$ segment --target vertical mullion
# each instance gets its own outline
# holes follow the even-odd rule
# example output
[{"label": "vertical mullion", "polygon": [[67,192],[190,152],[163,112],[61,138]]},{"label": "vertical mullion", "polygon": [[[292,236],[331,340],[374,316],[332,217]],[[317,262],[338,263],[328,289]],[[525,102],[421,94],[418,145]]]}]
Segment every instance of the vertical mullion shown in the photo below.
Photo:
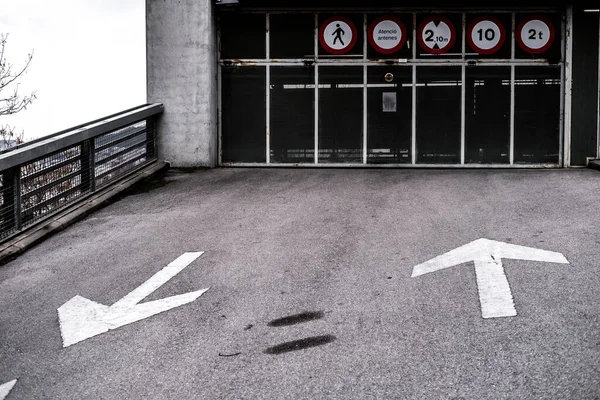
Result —
[{"label": "vertical mullion", "polygon": [[597,153],[596,157],[600,159],[600,13],[598,14],[599,24],[599,30],[598,34],[599,46],[598,71],[598,95],[597,118]]},{"label": "vertical mullion", "polygon": [[[268,63],[266,66],[266,120],[266,163],[270,165],[270,98],[270,66]],[[266,23],[265,46],[266,56],[267,62],[270,62],[270,13],[265,13]]]},{"label": "vertical mullion", "polygon": [[466,66],[463,64],[461,68],[462,72],[462,78],[461,76],[462,81],[461,90],[461,148],[460,153],[461,165],[465,165],[465,151],[466,143],[465,145],[466,135],[466,112],[465,108],[466,104]]},{"label": "vertical mullion", "polygon": [[[363,66],[363,164],[367,164],[368,128],[367,120],[368,116],[367,103],[367,95],[368,97],[367,89],[368,87],[367,66],[365,63]],[[363,14],[363,61],[366,62],[367,58],[367,41],[367,14]]]},{"label": "vertical mullion", "polygon": [[509,158],[509,162],[512,167],[514,164],[515,142],[515,65],[511,65],[510,96],[510,137],[509,152],[510,150]]},{"label": "vertical mullion", "polygon": [[462,13],[462,54],[463,64],[461,70],[462,75],[461,96],[461,142],[460,144],[461,148],[460,153],[461,165],[465,165],[466,129],[466,112],[465,108],[466,102],[466,67],[464,63],[466,56],[466,32],[465,28],[466,24],[466,13]]},{"label": "vertical mullion", "polygon": [[514,159],[515,127],[515,67],[514,63],[515,55],[516,35],[515,30],[516,29],[515,22],[516,17],[514,11],[511,15],[511,22],[512,26],[511,33],[511,60],[510,97],[510,128],[509,151],[509,162],[510,166],[514,166]]},{"label": "vertical mullion", "polygon": [[416,111],[417,103],[416,105],[417,94],[416,90],[417,66],[415,65],[417,56],[417,20],[416,13],[413,13],[413,45],[412,54],[413,58],[412,73],[412,121],[411,128],[412,132],[411,149],[411,164],[416,164],[416,153],[417,149],[416,144]]},{"label": "vertical mullion", "polygon": [[271,101],[270,90],[270,65],[266,65],[266,125],[266,163],[270,165],[270,138],[271,134],[270,130],[271,126],[270,122],[271,106],[270,108]]},{"label": "vertical mullion", "polygon": [[217,92],[217,111],[218,117],[217,115],[218,121],[217,119],[218,127],[218,147],[217,162],[220,167],[222,164],[222,133],[223,135],[222,128],[223,124],[222,123],[222,65],[219,64],[217,74],[217,84],[218,88]]},{"label": "vertical mullion", "polygon": [[571,129],[572,117],[571,113],[572,101],[572,72],[573,28],[573,5],[568,5],[567,10],[566,26],[565,35],[566,42],[564,47],[565,51],[563,67],[564,74],[564,112],[562,113],[564,116],[564,131],[561,139],[561,143],[564,143],[564,156],[562,166],[569,167],[571,163],[571,156],[570,152],[571,144]]},{"label": "vertical mullion", "polygon": [[[217,165],[220,166],[222,165],[222,65],[220,61],[221,59],[221,24],[217,22],[216,31],[216,35],[217,67],[217,133],[218,137],[217,150]],[[155,142],[157,142],[157,135],[155,131]]]},{"label": "vertical mullion", "polygon": [[567,30],[572,34],[571,28],[568,28],[564,18],[561,22],[561,26],[560,30],[561,34],[561,53],[560,74],[560,90],[559,133],[559,159],[558,161],[560,166],[565,166],[565,141],[566,125],[567,121],[566,116],[567,97],[566,88],[566,70],[565,66],[566,58],[566,52]]},{"label": "vertical mullion", "polygon": [[315,71],[314,75],[315,77],[314,100],[314,163],[318,165],[319,159],[318,155],[319,149],[319,96],[318,89],[319,85],[318,56],[318,34],[319,30],[318,23],[318,13],[315,13],[314,30],[314,53],[315,61],[314,65]]}]

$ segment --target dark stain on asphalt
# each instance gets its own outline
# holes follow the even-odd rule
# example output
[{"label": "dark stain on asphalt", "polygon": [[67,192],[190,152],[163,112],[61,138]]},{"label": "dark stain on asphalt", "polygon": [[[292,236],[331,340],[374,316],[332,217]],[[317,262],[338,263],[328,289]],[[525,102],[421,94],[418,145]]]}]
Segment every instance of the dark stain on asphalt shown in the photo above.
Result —
[{"label": "dark stain on asphalt", "polygon": [[324,335],[322,336],[318,336],[310,337],[298,340],[287,342],[271,347],[265,350],[266,354],[276,355],[285,353],[295,351],[301,350],[313,347],[321,346],[333,342],[336,338],[332,335]]},{"label": "dark stain on asphalt", "polygon": [[274,320],[269,323],[268,326],[273,327],[277,327],[288,326],[307,322],[323,318],[325,314],[321,311],[316,312],[306,312],[277,319]]}]

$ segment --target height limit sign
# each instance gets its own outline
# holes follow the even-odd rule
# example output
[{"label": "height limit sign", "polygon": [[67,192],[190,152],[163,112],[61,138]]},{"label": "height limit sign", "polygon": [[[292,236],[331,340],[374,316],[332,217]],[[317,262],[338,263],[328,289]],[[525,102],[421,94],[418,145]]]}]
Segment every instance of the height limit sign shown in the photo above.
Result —
[{"label": "height limit sign", "polygon": [[418,38],[419,43],[422,49],[428,53],[433,54],[442,54],[448,52],[452,47],[456,39],[456,31],[454,25],[448,18],[441,16],[433,16],[425,19],[419,27]]}]

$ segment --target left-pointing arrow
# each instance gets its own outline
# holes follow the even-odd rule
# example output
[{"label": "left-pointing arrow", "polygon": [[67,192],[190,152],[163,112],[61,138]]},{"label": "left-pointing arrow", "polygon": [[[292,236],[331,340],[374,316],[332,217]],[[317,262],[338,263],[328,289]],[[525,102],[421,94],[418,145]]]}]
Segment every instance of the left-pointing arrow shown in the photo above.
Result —
[{"label": "left-pointing arrow", "polygon": [[17,382],[17,379],[16,379],[2,385],[0,385],[0,400],[4,400],[8,395]]},{"label": "left-pointing arrow", "polygon": [[57,309],[58,313],[61,333],[63,340],[63,347],[67,347],[78,342],[151,316],[194,301],[208,290],[208,288],[149,302],[137,304],[167,282],[204,253],[202,252],[191,252],[183,254],[134,290],[111,306],[106,306],[77,295]]}]

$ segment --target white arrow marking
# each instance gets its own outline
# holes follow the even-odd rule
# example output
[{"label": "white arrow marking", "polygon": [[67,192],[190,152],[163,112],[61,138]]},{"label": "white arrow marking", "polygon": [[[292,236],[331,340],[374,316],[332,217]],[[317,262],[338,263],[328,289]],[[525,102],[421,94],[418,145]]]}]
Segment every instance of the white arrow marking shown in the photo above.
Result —
[{"label": "white arrow marking", "polygon": [[474,261],[482,314],[482,318],[510,317],[516,315],[512,294],[502,263],[501,258],[569,264],[566,258],[560,253],[484,239],[479,239],[418,265],[413,268],[412,277],[423,275],[468,262]]},{"label": "white arrow marking", "polygon": [[0,400],[4,400],[8,395],[17,382],[17,379],[14,380],[9,382],[2,385],[0,385]]},{"label": "white arrow marking", "polygon": [[208,288],[141,304],[137,304],[171,279],[205,252],[191,252],[183,254],[134,290],[111,306],[106,306],[77,295],[57,309],[64,348],[89,338],[171,309],[194,301],[209,289]]}]

